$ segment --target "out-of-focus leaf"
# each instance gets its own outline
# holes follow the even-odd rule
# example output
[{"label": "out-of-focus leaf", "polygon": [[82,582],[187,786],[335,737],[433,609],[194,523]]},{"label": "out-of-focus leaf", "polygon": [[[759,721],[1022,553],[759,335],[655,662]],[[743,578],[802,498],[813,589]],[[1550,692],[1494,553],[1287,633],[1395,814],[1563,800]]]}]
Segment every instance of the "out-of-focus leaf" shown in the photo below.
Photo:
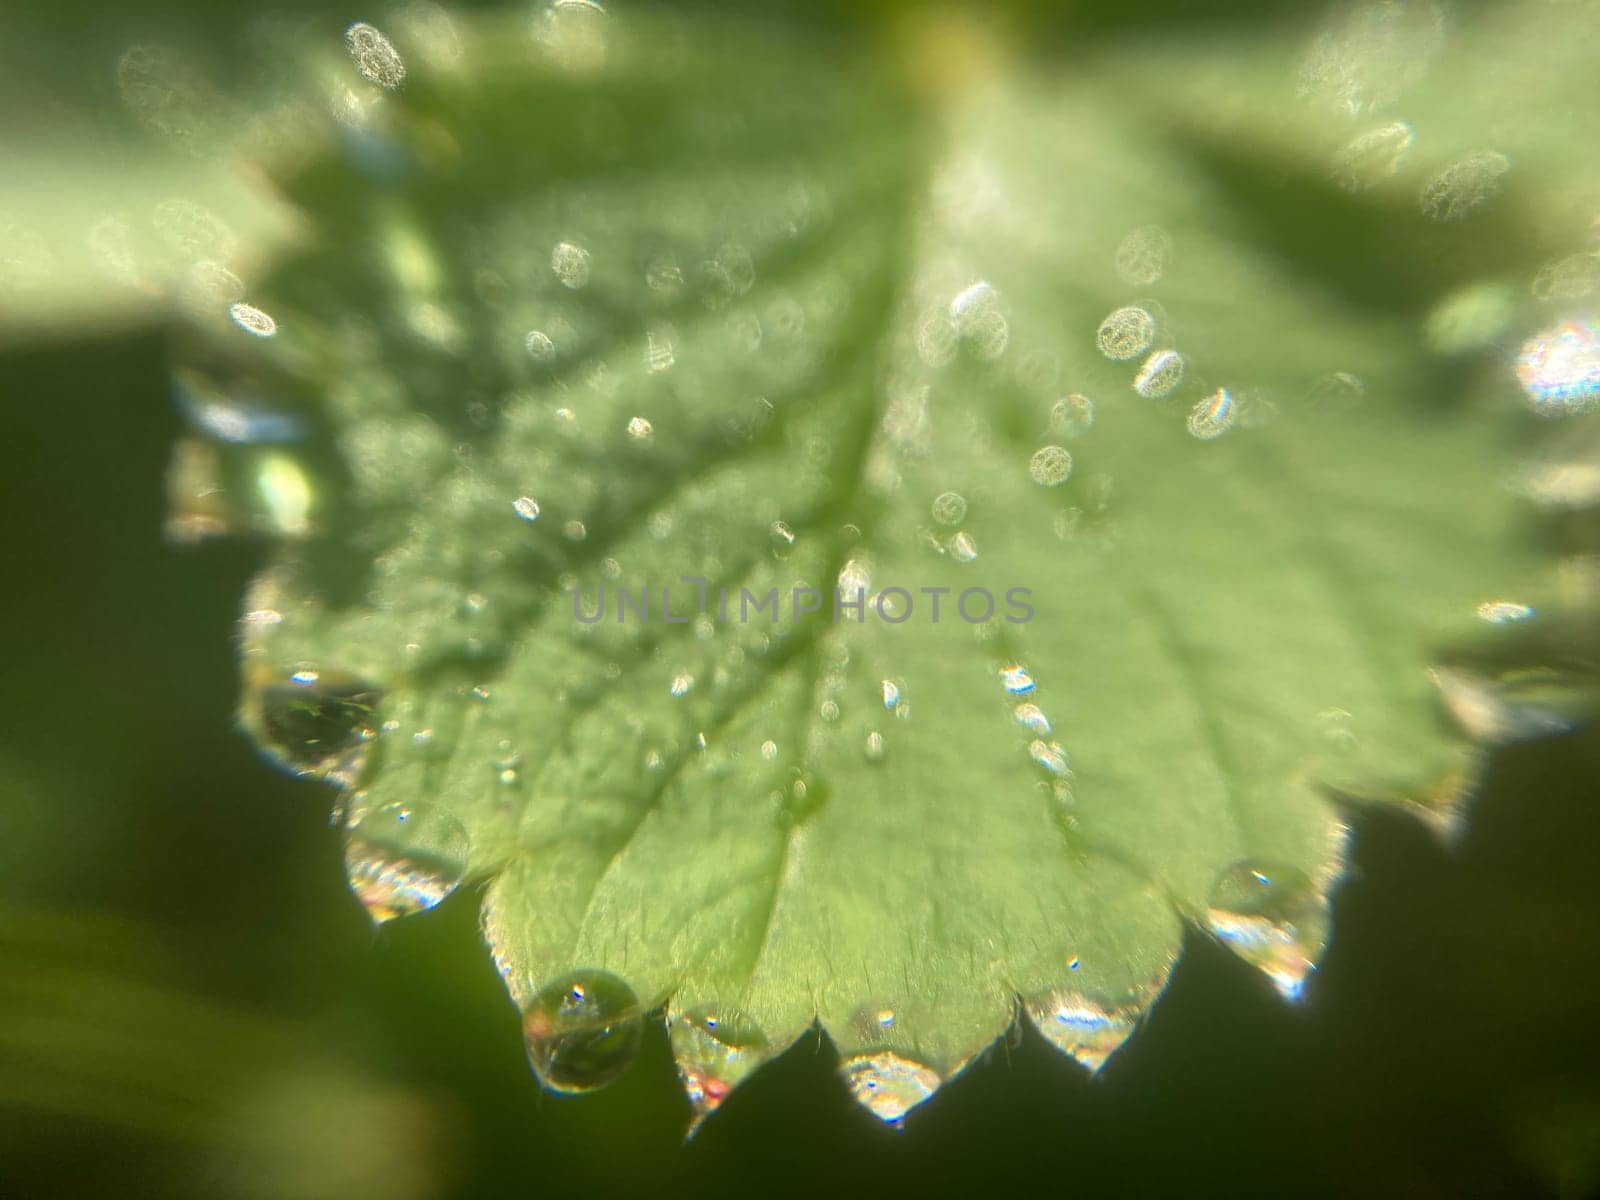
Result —
[{"label": "out-of-focus leaf", "polygon": [[[197,315],[177,382],[194,427],[173,482],[179,535],[249,529],[286,538],[246,604],[243,721],[285,766],[342,784],[352,885],[379,919],[430,908],[467,877],[488,880],[483,925],[546,1084],[566,1092],[600,1085],[628,1063],[640,1013],[665,1003],[686,1088],[701,1114],[817,1020],[839,1048],[852,1093],[877,1116],[896,1122],[1026,1012],[1048,1039],[1093,1070],[1123,1043],[1166,982],[1187,921],[1204,926],[1295,997],[1321,954],[1346,831],[1333,791],[1452,820],[1476,760],[1464,731],[1491,742],[1568,728],[1590,700],[1580,648],[1543,633],[1554,562],[1513,485],[1541,414],[1581,425],[1599,384],[1582,267],[1596,198],[1579,144],[1532,130],[1549,97],[1574,97],[1583,55],[1562,53],[1499,96],[1503,109],[1445,124],[1473,64],[1494,66],[1503,15],[1450,25],[1432,4],[1381,4],[1216,42],[1155,28],[1027,55],[997,27],[923,15],[872,50],[702,16],[665,21],[569,0],[515,21],[351,28],[332,154],[293,179],[312,239],[271,281]],[[1442,658],[1441,645],[1472,624],[1491,644]],[[1432,116],[1402,127],[1404,96]],[[619,617],[621,590],[649,604]]]}]

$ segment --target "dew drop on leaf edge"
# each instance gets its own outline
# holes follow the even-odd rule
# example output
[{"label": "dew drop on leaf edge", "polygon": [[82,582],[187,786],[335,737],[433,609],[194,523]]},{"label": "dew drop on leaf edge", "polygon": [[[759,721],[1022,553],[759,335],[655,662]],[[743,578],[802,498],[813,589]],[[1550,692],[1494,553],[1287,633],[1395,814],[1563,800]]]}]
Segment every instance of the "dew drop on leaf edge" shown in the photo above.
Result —
[{"label": "dew drop on leaf edge", "polygon": [[377,924],[422,912],[437,906],[459,886],[468,869],[470,844],[466,829],[454,815],[439,806],[418,802],[389,804],[367,812],[347,835],[344,858],[349,886]]},{"label": "dew drop on leaf edge", "polygon": [[601,970],[581,970],[555,980],[536,993],[523,1011],[523,1034],[528,1059],[537,1078],[547,1090],[562,1094],[581,1094],[602,1088],[620,1077],[637,1057],[643,1034],[643,1020],[637,996],[624,980]]}]

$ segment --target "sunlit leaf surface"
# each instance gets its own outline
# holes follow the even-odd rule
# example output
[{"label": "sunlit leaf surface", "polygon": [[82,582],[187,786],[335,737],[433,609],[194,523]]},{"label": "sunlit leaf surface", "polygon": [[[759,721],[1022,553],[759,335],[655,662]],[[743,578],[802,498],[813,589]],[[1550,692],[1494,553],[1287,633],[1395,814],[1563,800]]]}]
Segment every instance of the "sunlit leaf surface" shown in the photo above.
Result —
[{"label": "sunlit leaf surface", "polygon": [[176,537],[250,530],[282,539],[245,605],[243,723],[285,767],[339,783],[352,886],[378,920],[429,909],[466,879],[484,880],[484,930],[546,1085],[570,1093],[609,1082],[635,1053],[641,1015],[664,1005],[688,1095],[700,1115],[819,1020],[861,1104],[896,1123],[1025,1014],[1048,1040],[1094,1071],[1133,1033],[1175,966],[1186,921],[1219,938],[1295,998],[1324,950],[1346,832],[1335,797],[1405,804],[1443,828],[1458,820],[1481,743],[1568,729],[1586,713],[1586,663],[1560,612],[1592,600],[1594,571],[1559,564],[1535,510],[1593,504],[1599,181],[1590,146],[1600,11],[1582,2],[1464,10],[1391,2],[1205,33],[1157,26],[1033,39],[1011,24],[915,11],[853,39],[563,3],[471,23],[418,5],[322,37],[304,74],[321,155],[284,179],[304,218],[303,250],[190,310],[174,384],[192,425],[171,478]]}]

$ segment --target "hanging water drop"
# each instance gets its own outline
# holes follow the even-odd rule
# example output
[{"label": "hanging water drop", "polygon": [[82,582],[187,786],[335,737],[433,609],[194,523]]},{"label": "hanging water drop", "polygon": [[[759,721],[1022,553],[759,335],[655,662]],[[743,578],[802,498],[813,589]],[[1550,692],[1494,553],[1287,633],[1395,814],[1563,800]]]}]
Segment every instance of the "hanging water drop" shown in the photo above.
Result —
[{"label": "hanging water drop", "polygon": [[[1093,1073],[1098,1072],[1106,1062],[1132,1035],[1144,1010],[1143,1005],[1134,1000],[1115,1005],[1098,1000],[1076,990],[1060,989],[1026,1001],[1024,1007],[1030,1019],[1042,1036],[1059,1050]],[[1076,959],[1070,965],[1076,970]]]},{"label": "hanging water drop", "polygon": [[532,999],[523,1012],[523,1032],[529,1062],[543,1087],[561,1094],[580,1094],[601,1088],[617,1079],[635,1060],[642,1040],[643,1024],[639,1003],[632,989],[621,979],[604,971],[586,970],[573,973],[544,987]]},{"label": "hanging water drop", "polygon": [[723,1103],[729,1093],[770,1057],[771,1048],[765,1035],[753,1021],[734,1011],[702,1006],[686,1012],[673,1011],[668,1018],[669,1036],[678,1072],[692,1108],[694,1127]]},{"label": "hanging water drop", "polygon": [[1518,667],[1503,669],[1464,665],[1434,667],[1430,674],[1450,716],[1467,735],[1485,744],[1500,745],[1572,733],[1590,722],[1600,710],[1600,689],[1582,674],[1555,667]]},{"label": "hanging water drop", "polygon": [[891,1051],[852,1056],[842,1062],[839,1069],[853,1099],[886,1125],[899,1126],[911,1110],[931,1098],[942,1083],[939,1073],[913,1059]]},{"label": "hanging water drop", "polygon": [[1206,921],[1213,934],[1245,961],[1262,971],[1286,998],[1299,999],[1308,974],[1315,969],[1326,943],[1330,919],[1326,899],[1302,872],[1285,865],[1245,861],[1228,868],[1219,877],[1209,898]]},{"label": "hanging water drop", "polygon": [[345,787],[355,782],[365,762],[369,743],[377,734],[376,711],[381,693],[364,681],[334,672],[302,670],[280,681],[267,680],[248,687],[242,706],[244,721],[268,755],[297,774],[326,779]]},{"label": "hanging water drop", "polygon": [[376,923],[425,911],[436,906],[459,886],[469,866],[469,837],[460,820],[443,808],[419,802],[387,805],[367,813],[347,836],[344,858],[349,885]]}]

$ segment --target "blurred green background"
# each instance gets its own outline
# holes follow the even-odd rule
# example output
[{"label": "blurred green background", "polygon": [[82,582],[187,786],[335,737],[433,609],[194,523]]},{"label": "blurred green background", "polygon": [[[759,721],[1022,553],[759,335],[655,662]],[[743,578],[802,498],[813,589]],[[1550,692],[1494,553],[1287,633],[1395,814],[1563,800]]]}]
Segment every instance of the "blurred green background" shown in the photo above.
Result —
[{"label": "blurred green background", "polygon": [[[329,791],[273,772],[235,729],[235,618],[264,546],[235,540],[185,550],[163,541],[164,475],[179,421],[168,394],[169,349],[161,334],[84,336],[79,340],[0,351],[0,495],[5,688],[0,693],[0,1196],[390,1197],[825,1194],[898,1196],[1046,1191],[1092,1195],[1582,1196],[1600,1184],[1600,838],[1600,735],[1590,733],[1501,752],[1461,845],[1448,850],[1404,816],[1359,817],[1352,874],[1335,899],[1335,941],[1302,1006],[1286,1008],[1259,975],[1199,936],[1146,1029],[1093,1081],[1029,1033],[996,1048],[893,1134],[848,1100],[827,1046],[809,1037],[737,1093],[691,1144],[682,1141],[688,1115],[659,1026],[629,1076],[607,1091],[574,1101],[542,1095],[525,1066],[517,1017],[477,937],[475,897],[465,890],[435,912],[376,931],[345,887],[340,840],[328,826]],[[132,29],[228,39],[224,6],[136,3],[95,28],[94,45],[116,47]],[[79,80],[109,93],[95,57],[65,35],[38,47],[35,82],[0,84],[6,114],[56,106],[38,79]],[[1194,17],[1199,4],[1099,6],[1086,25]],[[99,18],[98,6],[25,2],[10,15],[30,14],[59,32]],[[1240,0],[1211,7],[1206,18],[1252,20],[1280,3]],[[829,0],[809,15],[835,21],[851,7]]]}]

